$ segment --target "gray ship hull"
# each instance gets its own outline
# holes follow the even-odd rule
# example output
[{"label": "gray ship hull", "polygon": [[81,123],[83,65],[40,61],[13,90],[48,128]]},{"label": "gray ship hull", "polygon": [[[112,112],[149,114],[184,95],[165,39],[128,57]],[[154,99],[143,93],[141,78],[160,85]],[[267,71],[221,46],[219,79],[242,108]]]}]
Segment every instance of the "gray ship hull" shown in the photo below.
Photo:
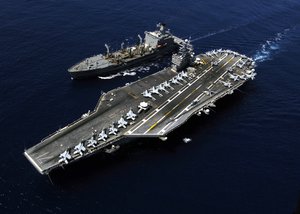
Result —
[{"label": "gray ship hull", "polygon": [[161,48],[156,50],[152,53],[143,56],[121,64],[113,64],[103,68],[94,69],[77,71],[69,71],[70,74],[73,79],[83,79],[90,78],[98,76],[105,76],[112,75],[118,73],[127,69],[129,69],[148,63],[166,55],[170,55],[178,49],[178,45],[174,45],[166,47]]},{"label": "gray ship hull", "polygon": [[[121,143],[120,139],[139,137],[154,137],[156,138],[165,137],[175,129],[184,123],[193,115],[209,114],[209,109],[213,107],[215,102],[226,95],[231,94],[248,80],[254,78],[254,63],[251,59],[233,52],[221,52],[210,54],[203,54],[198,56],[202,63],[198,63],[188,67],[184,77],[183,72],[180,78],[177,82],[173,81],[180,73],[170,67],[125,86],[110,91],[100,97],[99,101],[94,110],[87,115],[61,129],[42,140],[40,143],[26,150],[24,154],[36,169],[42,174],[46,174],[54,169],[89,156],[97,152],[113,152]],[[161,91],[154,93],[149,97],[142,95],[145,91],[162,84],[169,81],[170,86]],[[118,132],[113,134],[109,134],[108,127],[113,124],[118,127]],[[127,116],[130,110],[136,113],[136,117],[130,119]],[[120,118],[126,119],[126,125],[120,126]],[[142,103],[147,104],[145,109],[141,110]],[[106,134],[106,138],[101,138],[102,133]],[[91,147],[90,141],[94,139],[94,143]]]}]

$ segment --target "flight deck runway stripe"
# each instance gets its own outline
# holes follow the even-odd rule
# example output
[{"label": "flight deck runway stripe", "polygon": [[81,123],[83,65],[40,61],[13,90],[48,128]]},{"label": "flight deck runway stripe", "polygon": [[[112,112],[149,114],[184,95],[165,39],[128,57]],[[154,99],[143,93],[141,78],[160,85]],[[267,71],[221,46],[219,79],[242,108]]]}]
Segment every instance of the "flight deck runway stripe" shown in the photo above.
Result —
[{"label": "flight deck runway stripe", "polygon": [[[175,109],[179,106],[188,98],[193,94],[195,93],[195,91],[199,89],[202,85],[199,86],[195,89],[186,97],[179,103],[174,107],[167,113],[156,122],[146,131],[143,133],[145,134],[151,130],[160,122],[167,116]],[[232,58],[221,66],[216,72],[217,72],[223,68],[225,66],[231,61],[232,61],[234,57],[232,57]]]},{"label": "flight deck runway stripe", "polygon": [[[151,114],[150,114],[146,120],[146,122],[141,122],[134,127],[126,133],[132,134],[134,132],[144,124],[150,119],[158,113],[160,111],[155,111]],[[210,66],[205,70],[204,70],[205,72],[200,75],[199,75],[192,81],[191,85],[193,84],[206,74],[209,71],[214,67]],[[160,108],[160,110],[167,106],[170,103],[166,102],[164,102],[157,108]],[[177,91],[171,98],[168,98],[172,100],[170,102],[180,95]],[[181,90],[181,91],[185,91],[186,90],[189,88],[189,85],[185,85]],[[226,62],[220,69],[225,65],[229,62]],[[227,57],[222,58],[224,59]],[[233,56],[231,59],[234,58]]]},{"label": "flight deck runway stripe", "polygon": [[[167,127],[171,125],[172,124],[174,123],[169,123],[159,131],[157,132],[158,134],[160,133],[164,134],[162,133],[165,133]],[[175,123],[177,121],[179,116],[181,116],[181,114],[185,111],[186,111],[187,108],[183,109],[178,115],[176,115]],[[226,70],[217,80],[221,79],[222,76],[228,72]],[[241,58],[237,60],[231,67],[236,65],[240,60]],[[203,96],[204,93],[202,93],[197,97],[195,98],[198,99],[202,96]],[[213,84],[211,85],[207,88],[211,88],[212,85],[213,87]],[[187,106],[188,107],[191,105]]]},{"label": "flight deck runway stripe", "polygon": [[[170,102],[178,96],[179,96],[178,92],[177,92],[168,99],[168,102],[165,101],[165,102],[160,105],[157,109],[161,109],[160,110],[165,107],[168,103],[169,102]],[[145,121],[141,122],[134,127],[130,130],[127,132],[130,134],[135,131],[142,126],[145,122],[143,122]],[[197,80],[203,76],[209,71],[212,69],[212,66],[208,67],[205,71],[207,71],[200,76],[201,77],[197,76],[199,77],[193,81],[193,83],[197,81]],[[158,114],[158,111],[155,111],[153,112],[149,115],[147,119],[144,119],[147,121],[153,117],[157,112]],[[189,86],[190,85],[186,85],[183,89],[180,90],[186,90]]]},{"label": "flight deck runway stripe", "polygon": [[145,134],[151,130],[160,122],[166,117],[175,109],[180,105],[189,97],[198,89],[203,85],[201,85],[199,86],[195,89],[184,99],[180,102],[168,112],[156,122],[145,132],[143,133]]}]

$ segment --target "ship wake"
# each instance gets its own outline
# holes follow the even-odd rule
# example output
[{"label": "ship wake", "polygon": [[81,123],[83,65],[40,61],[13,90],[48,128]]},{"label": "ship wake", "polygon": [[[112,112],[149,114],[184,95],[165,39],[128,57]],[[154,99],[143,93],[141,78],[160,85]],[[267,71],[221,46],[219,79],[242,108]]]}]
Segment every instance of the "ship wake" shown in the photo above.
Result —
[{"label": "ship wake", "polygon": [[282,47],[281,48],[284,39],[285,40],[288,36],[291,30],[295,28],[287,28],[282,31],[283,32],[276,33],[274,37],[265,41],[265,42],[260,45],[260,47],[255,53],[252,58],[254,59],[254,61],[258,63],[270,60],[272,60],[273,56],[277,54],[281,51]]},{"label": "ship wake", "polygon": [[230,26],[230,27],[222,29],[217,31],[211,32],[202,36],[192,39],[191,42],[193,42],[203,39],[219,34],[224,33],[230,31],[239,27],[240,26]]},{"label": "ship wake", "polygon": [[226,28],[221,29],[216,31],[211,32],[201,36],[195,38],[190,41],[193,42],[203,39],[213,36],[224,33],[246,26],[254,22],[252,21],[248,21],[240,24],[233,25]]},{"label": "ship wake", "polygon": [[113,75],[107,76],[98,76],[99,79],[105,80],[112,79],[118,76],[121,76],[121,73],[118,73]]}]

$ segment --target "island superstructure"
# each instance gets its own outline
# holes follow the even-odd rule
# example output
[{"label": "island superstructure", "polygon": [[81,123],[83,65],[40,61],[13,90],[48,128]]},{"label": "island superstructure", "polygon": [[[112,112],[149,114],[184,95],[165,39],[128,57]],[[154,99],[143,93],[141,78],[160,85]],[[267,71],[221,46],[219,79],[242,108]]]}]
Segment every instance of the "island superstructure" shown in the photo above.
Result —
[{"label": "island superstructure", "polygon": [[115,74],[126,69],[138,66],[149,61],[165,55],[171,54],[177,51],[180,45],[181,45],[185,42],[183,40],[171,34],[169,30],[166,28],[165,24],[160,23],[157,25],[158,29],[152,32],[146,31],[144,39],[139,35],[139,44],[127,47],[126,48],[124,42],[121,43],[121,49],[117,51],[111,53],[110,48],[107,44],[105,44],[106,50],[106,54],[103,55],[101,54],[87,58],[68,69],[68,71],[73,79],[78,79]]},{"label": "island superstructure", "polygon": [[172,55],[172,65],[158,72],[121,87],[112,90],[102,94],[94,110],[85,114],[79,119],[45,138],[37,145],[25,150],[25,156],[41,174],[47,174],[52,170],[93,154],[97,152],[105,152],[110,153],[116,151],[125,142],[120,139],[127,138],[155,137],[165,140],[169,133],[184,123],[193,115],[209,114],[211,108],[215,106],[215,102],[226,95],[231,94],[249,79],[254,79],[256,74],[254,69],[255,65],[253,59],[229,50],[215,50],[194,56],[193,48],[189,42],[185,42],[177,53]]}]

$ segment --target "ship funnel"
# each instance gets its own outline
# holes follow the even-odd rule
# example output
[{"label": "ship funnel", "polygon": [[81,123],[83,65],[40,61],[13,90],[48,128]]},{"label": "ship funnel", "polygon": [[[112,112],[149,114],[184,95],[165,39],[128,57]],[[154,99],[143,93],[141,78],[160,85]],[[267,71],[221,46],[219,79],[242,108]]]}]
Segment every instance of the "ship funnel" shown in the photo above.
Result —
[{"label": "ship funnel", "polygon": [[109,47],[106,43],[105,46],[107,51],[107,55],[109,55],[110,52]]},{"label": "ship funnel", "polygon": [[143,42],[143,41],[142,37],[138,34],[138,35],[140,42],[140,46]]}]

